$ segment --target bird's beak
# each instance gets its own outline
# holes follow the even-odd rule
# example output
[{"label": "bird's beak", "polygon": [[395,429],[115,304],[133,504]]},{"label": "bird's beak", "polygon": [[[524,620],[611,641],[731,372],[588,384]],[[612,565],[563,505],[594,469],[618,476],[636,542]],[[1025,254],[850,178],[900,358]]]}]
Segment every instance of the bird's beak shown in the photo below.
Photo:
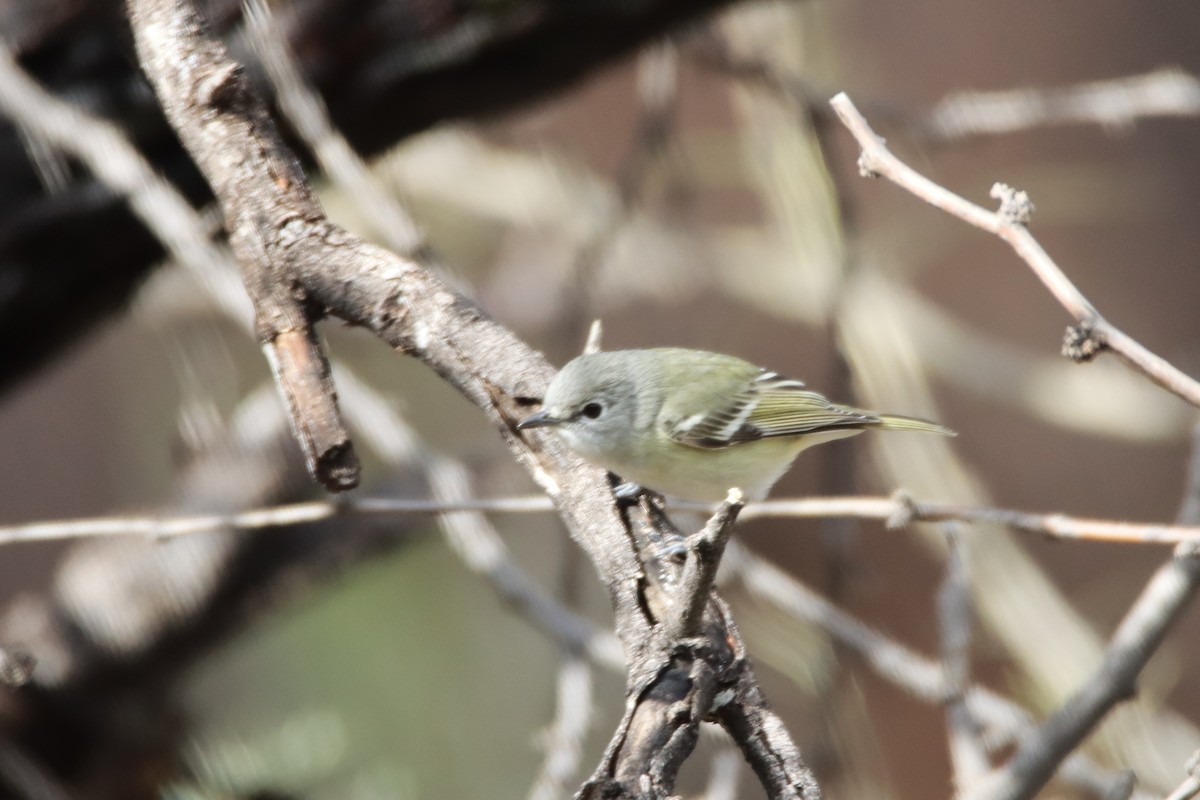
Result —
[{"label": "bird's beak", "polygon": [[524,430],[532,428],[551,426],[561,423],[562,420],[551,415],[547,410],[543,409],[527,417],[518,423],[516,427],[517,430]]}]

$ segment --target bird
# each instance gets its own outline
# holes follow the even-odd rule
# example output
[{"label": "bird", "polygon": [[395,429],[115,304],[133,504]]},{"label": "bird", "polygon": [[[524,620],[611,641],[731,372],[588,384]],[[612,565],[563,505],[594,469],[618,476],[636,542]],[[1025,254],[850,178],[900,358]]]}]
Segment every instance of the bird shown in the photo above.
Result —
[{"label": "bird", "polygon": [[739,488],[748,500],[762,500],[802,450],[817,444],[849,437],[870,429],[915,431],[954,436],[955,432],[939,424],[913,417],[882,413],[836,404],[803,383],[731,355],[683,348],[648,348],[587,353],[571,360],[554,377],[543,396],[540,410],[518,422],[517,430],[549,428],[577,455],[618,475],[632,486],[683,499],[712,502],[723,500],[731,488]]}]

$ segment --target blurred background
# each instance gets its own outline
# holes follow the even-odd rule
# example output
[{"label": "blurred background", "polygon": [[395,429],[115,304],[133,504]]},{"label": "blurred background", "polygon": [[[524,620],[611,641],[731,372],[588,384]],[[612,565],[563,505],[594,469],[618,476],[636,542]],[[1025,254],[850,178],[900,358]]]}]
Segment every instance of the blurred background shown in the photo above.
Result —
[{"label": "blurred background", "polygon": [[[807,452],[772,496],[908,492],[918,498],[1126,520],[1173,521],[1183,499],[1195,410],[1107,356],[1079,366],[1058,355],[1068,316],[1007,246],[887,184],[858,176],[856,147],[825,102],[845,90],[903,160],[982,206],[996,180],[1027,190],[1036,206],[1030,230],[1108,319],[1191,375],[1200,374],[1199,249],[1199,6],[1064,0],[1055,4],[810,2],[662,3],[568,11],[533,2],[310,3],[273,3],[273,20],[377,181],[402,201],[457,286],[559,365],[580,351],[591,319],[603,320],[605,349],[667,345],[727,351],[801,379],[836,400],[943,421],[958,438],[864,436]],[[0,690],[0,780],[18,797],[30,785],[60,786],[70,797],[523,797],[540,769],[563,653],[476,576],[428,517],[372,515],[241,534],[222,531],[158,542],[132,537],[4,546],[0,559],[0,646],[24,646],[38,661],[32,686]],[[220,512],[318,497],[276,401],[267,364],[241,322],[250,305],[215,301],[193,272],[172,263],[85,166],[39,141],[3,94],[0,225],[0,525],[121,514]],[[940,797],[954,794],[943,708],[906,693],[821,629],[731,581],[726,589],[767,692],[830,797]],[[1168,549],[1144,545],[1049,541],[985,526],[959,526],[976,610],[971,677],[1043,717],[1095,667],[1100,648]],[[425,471],[436,452],[463,462],[471,495],[499,498],[536,491],[482,416],[430,371],[362,333],[329,321],[322,326],[345,404],[383,402],[424,444],[348,410],[365,466],[359,497],[430,497]],[[757,520],[738,525],[737,540],[881,633],[937,661],[937,592],[945,571],[945,530],[846,520]],[[116,3],[55,2],[36,15],[19,2],[0,13],[6,41],[24,68],[57,96],[117,123],[202,211],[211,200],[154,113]],[[1136,700],[1113,714],[1085,749],[1106,770],[1134,769],[1148,797],[1167,793],[1200,743],[1199,612],[1190,608],[1149,666]],[[490,517],[516,563],[566,604],[608,627],[608,599],[552,514]],[[591,721],[569,794],[593,768],[622,707],[622,676],[596,668]],[[389,245],[363,201],[310,164],[315,185],[335,222]],[[271,91],[236,3],[202,4],[235,53]],[[681,788],[703,794],[724,746],[715,735],[689,760]],[[1086,103],[1066,91],[1083,84],[1151,75],[1124,95],[1111,83]],[[746,797],[763,791],[742,764],[734,779]],[[1129,97],[1168,97],[1143,117]],[[1091,796],[1061,781],[1045,797]],[[41,783],[21,783],[23,763],[36,764]]]}]

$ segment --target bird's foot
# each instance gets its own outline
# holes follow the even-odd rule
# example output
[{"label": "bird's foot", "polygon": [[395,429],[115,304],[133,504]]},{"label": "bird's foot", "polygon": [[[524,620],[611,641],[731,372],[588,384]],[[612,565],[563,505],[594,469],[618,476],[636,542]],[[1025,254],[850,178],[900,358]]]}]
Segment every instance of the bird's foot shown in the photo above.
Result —
[{"label": "bird's foot", "polygon": [[613,488],[614,496],[618,502],[618,505],[625,508],[637,505],[643,492],[643,488],[639,484],[632,482],[623,482]]}]

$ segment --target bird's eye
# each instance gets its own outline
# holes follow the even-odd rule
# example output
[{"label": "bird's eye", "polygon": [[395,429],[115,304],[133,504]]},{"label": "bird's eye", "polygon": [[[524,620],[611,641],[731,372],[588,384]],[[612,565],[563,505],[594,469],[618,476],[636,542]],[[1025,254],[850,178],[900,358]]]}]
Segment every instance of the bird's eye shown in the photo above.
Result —
[{"label": "bird's eye", "polygon": [[603,408],[601,404],[596,402],[592,402],[585,405],[582,409],[581,413],[586,417],[590,419],[597,419],[603,412]]}]

